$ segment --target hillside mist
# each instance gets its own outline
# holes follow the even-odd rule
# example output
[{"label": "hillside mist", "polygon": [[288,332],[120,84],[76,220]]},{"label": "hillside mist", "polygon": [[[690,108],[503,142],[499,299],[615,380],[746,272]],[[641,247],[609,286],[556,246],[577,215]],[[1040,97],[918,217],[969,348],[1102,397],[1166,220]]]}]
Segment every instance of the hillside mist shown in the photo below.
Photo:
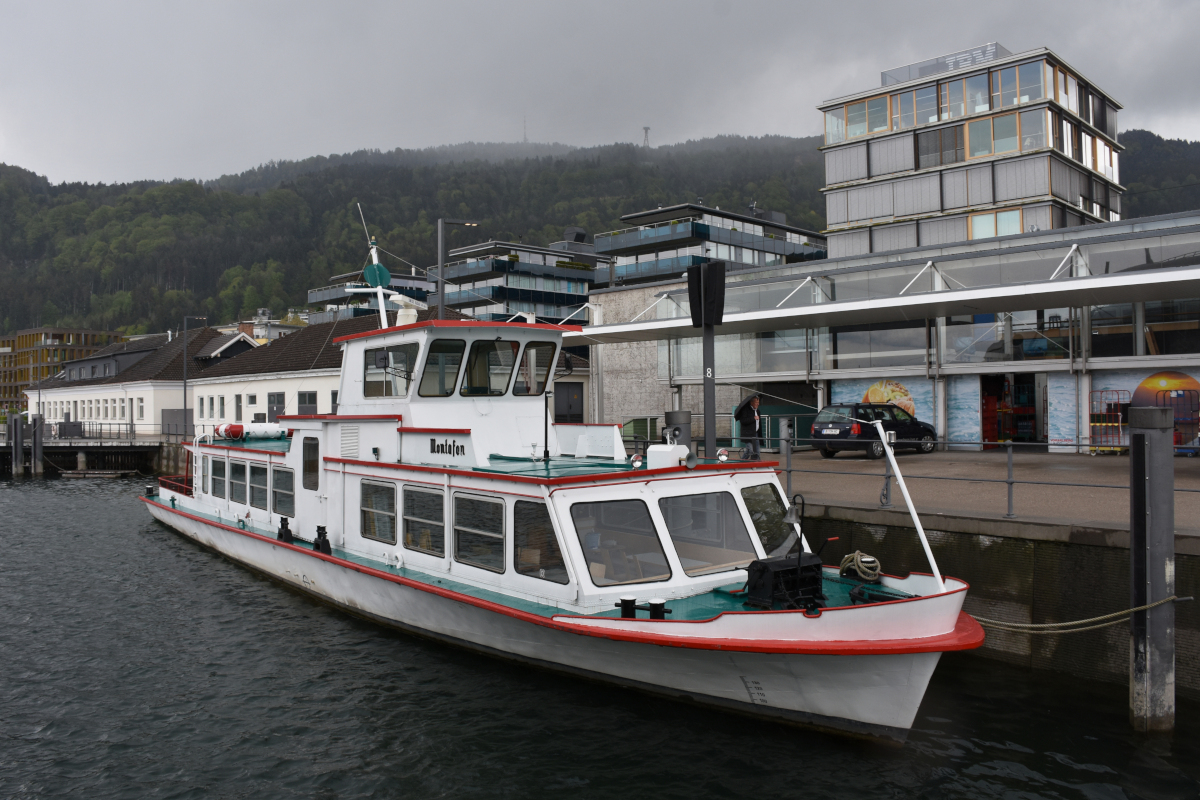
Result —
[{"label": "hillside mist", "polygon": [[[361,202],[371,230],[384,248],[422,267],[435,263],[435,220],[441,216],[480,219],[483,226],[473,230],[451,229],[450,247],[494,237],[543,245],[560,238],[565,225],[580,225],[590,233],[619,228],[621,214],[703,198],[705,204],[741,211],[755,201],[759,207],[786,212],[790,224],[817,230],[824,227],[823,167],[818,138],[728,136],[648,149],[627,144],[579,149],[559,144],[467,144],[419,150],[368,151],[274,163],[206,182],[144,182],[112,185],[56,184],[17,166],[0,165],[0,329],[7,331],[39,325],[76,325],[137,333],[177,327],[183,314],[207,315],[215,323],[246,316],[262,305],[279,312],[304,303],[307,290],[362,265],[367,250],[356,204]],[[1200,143],[1164,140],[1147,131],[1123,132],[1122,179],[1129,188],[1126,217],[1200,208],[1200,186],[1185,186],[1200,176]],[[388,261],[393,273],[404,271],[398,262]]]}]

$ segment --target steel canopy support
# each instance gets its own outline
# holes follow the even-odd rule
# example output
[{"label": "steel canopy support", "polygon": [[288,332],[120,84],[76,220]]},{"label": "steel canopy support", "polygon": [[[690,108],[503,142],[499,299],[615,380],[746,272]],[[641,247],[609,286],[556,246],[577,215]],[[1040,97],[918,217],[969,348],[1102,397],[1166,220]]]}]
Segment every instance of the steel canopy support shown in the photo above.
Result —
[{"label": "steel canopy support", "polygon": [[[1130,603],[1134,609],[1175,595],[1174,526],[1174,413],[1170,407],[1130,408]],[[1148,610],[1135,612],[1130,619],[1130,718],[1134,729],[1141,732],[1173,730],[1175,720],[1175,605],[1169,602]]]}]

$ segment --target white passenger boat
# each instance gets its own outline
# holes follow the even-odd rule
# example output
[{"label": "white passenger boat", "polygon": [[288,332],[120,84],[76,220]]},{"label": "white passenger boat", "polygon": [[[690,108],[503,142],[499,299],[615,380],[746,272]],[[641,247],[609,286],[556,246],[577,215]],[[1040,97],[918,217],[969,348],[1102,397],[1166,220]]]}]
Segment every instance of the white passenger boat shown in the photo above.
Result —
[{"label": "white passenger boat", "polygon": [[236,561],[339,608],[380,623],[503,657],[751,714],[873,734],[900,736],[911,726],[941,652],[979,647],[983,630],[961,610],[968,586],[933,572],[864,582],[819,565],[788,508],[772,463],[692,459],[683,445],[655,445],[641,462],[627,457],[617,425],[548,424],[545,389],[561,348],[561,325],[437,321],[403,325],[344,338],[338,414],[281,417],[288,439],[199,440],[191,445],[191,475],[164,479],[143,498],[151,514],[174,530]]}]

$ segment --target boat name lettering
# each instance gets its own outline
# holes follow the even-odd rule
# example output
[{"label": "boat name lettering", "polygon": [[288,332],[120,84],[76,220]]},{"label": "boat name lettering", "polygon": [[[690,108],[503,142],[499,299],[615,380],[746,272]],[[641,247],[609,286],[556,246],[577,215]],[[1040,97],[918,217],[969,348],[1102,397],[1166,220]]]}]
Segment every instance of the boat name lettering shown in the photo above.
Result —
[{"label": "boat name lettering", "polygon": [[434,454],[447,454],[457,456],[465,455],[465,446],[461,445],[455,440],[449,439],[439,442],[434,438],[430,438],[430,452]]}]

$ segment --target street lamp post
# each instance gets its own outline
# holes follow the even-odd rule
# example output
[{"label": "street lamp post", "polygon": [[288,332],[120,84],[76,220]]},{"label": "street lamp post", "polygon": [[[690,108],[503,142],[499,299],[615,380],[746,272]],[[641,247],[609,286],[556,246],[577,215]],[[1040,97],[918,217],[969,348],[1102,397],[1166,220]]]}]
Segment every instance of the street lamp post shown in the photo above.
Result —
[{"label": "street lamp post", "polygon": [[185,316],[183,319],[183,343],[182,347],[183,353],[183,439],[186,440],[188,430],[187,405],[187,376],[188,354],[188,323],[189,319],[196,319],[204,321],[205,326],[207,326],[207,317],[191,317]]},{"label": "street lamp post", "polygon": [[449,225],[460,225],[466,227],[477,227],[481,223],[477,221],[458,219],[439,218],[437,224],[437,268],[438,313],[437,318],[440,320],[444,319],[445,301],[445,283],[443,277],[445,261],[445,235],[444,226]]}]

